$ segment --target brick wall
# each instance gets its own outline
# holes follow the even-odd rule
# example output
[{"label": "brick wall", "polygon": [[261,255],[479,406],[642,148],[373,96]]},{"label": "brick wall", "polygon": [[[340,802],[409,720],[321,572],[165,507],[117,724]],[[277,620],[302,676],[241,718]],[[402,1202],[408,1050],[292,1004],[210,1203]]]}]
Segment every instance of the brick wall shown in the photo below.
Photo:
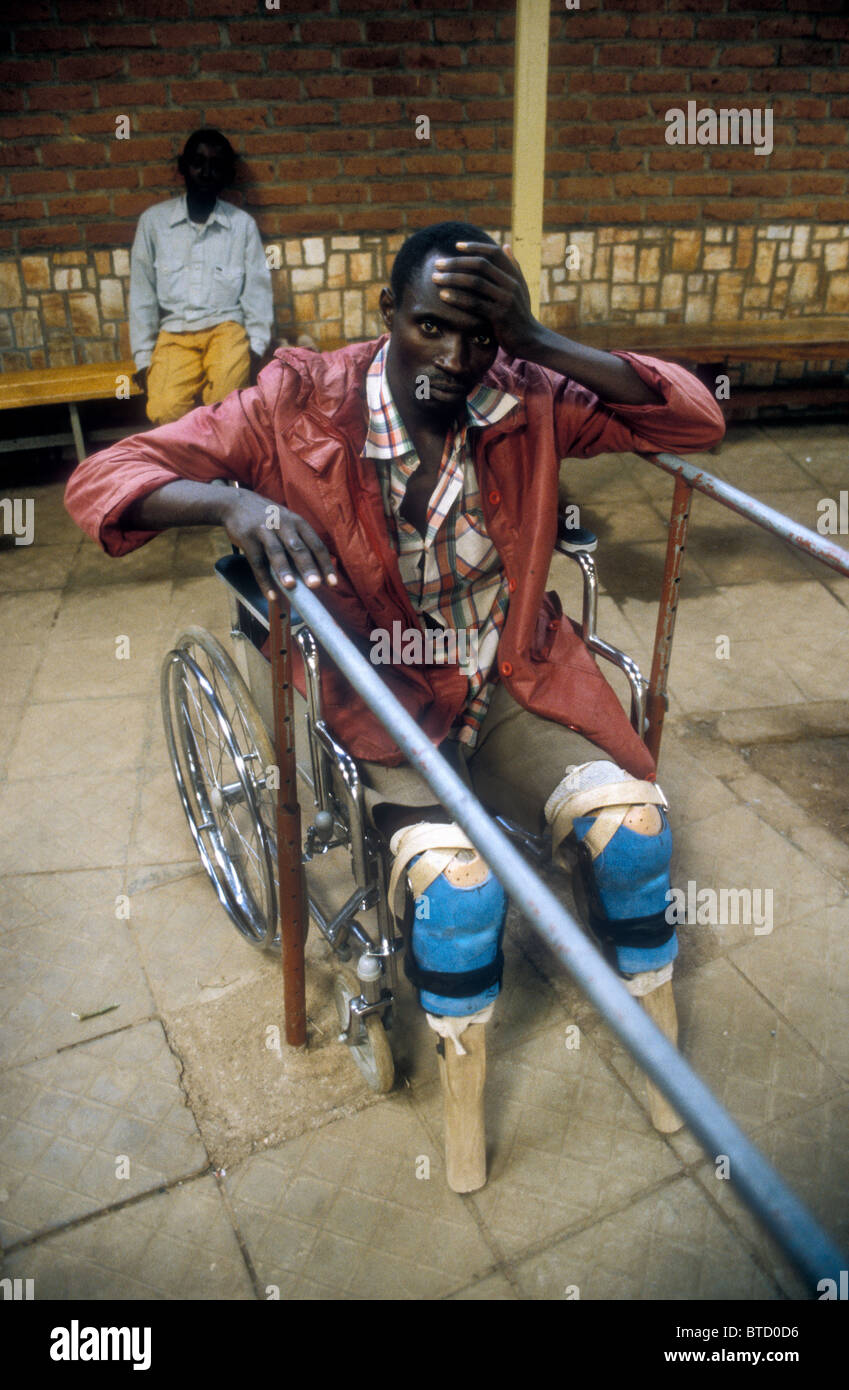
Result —
[{"label": "brick wall", "polygon": [[[7,53],[2,62],[5,189],[17,202],[4,208],[1,246],[16,250],[127,245],[138,213],[153,199],[174,191],[173,158],[189,129],[208,123],[227,129],[246,158],[243,197],[268,237],[334,231],[395,231],[472,208],[485,208],[488,224],[509,225],[514,0],[478,0],[380,10],[381,0],[333,0],[270,11],[256,0],[14,0],[21,17],[7,29]],[[849,24],[843,0],[587,0],[578,11],[552,1],[546,213],[549,227],[655,221],[686,224],[803,218],[826,222],[845,218],[849,165]],[[775,150],[765,158],[741,148],[669,148],[663,113],[692,97],[702,103],[773,108]],[[130,116],[130,139],[115,138],[115,117]],[[431,120],[431,140],[416,139],[416,116]]]},{"label": "brick wall", "polygon": [[[320,0],[271,10],[260,0],[16,0],[0,60],[0,168],[5,196],[0,207],[0,342],[5,366],[30,365],[76,351],[79,360],[122,354],[122,270],[110,256],[128,246],[141,209],[181,190],[172,163],[189,130],[208,123],[223,128],[244,157],[234,198],[256,217],[264,238],[300,247],[276,274],[279,333],[331,321],[337,339],[374,313],[373,278],[384,275],[386,255],[403,232],[445,216],[470,216],[497,230],[509,225],[514,0],[452,0],[380,11],[381,0]],[[756,319],[785,308],[772,293],[758,303],[754,258],[740,281],[719,281],[708,248],[766,225],[802,228],[811,248],[849,220],[849,24],[843,0],[583,0],[576,11],[552,0],[545,218],[548,234],[581,232],[650,231],[671,265],[673,229],[698,229],[706,289],[681,291]],[[771,108],[774,151],[759,157],[751,147],[667,145],[664,114],[692,99],[701,107]],[[593,298],[578,275],[572,300],[582,315],[591,302],[624,321],[640,313],[703,313],[645,298],[612,277],[612,260],[604,277],[592,270]],[[323,310],[292,273],[309,268],[307,244],[321,240],[328,268],[335,238],[355,238],[371,269],[345,251],[345,283],[322,283]],[[809,272],[810,293],[785,300],[793,312],[847,311],[841,266],[823,260]],[[553,305],[571,302],[550,276],[547,296]],[[117,138],[116,120],[129,117],[129,139]],[[429,139],[419,139],[422,115],[430,122]]]}]

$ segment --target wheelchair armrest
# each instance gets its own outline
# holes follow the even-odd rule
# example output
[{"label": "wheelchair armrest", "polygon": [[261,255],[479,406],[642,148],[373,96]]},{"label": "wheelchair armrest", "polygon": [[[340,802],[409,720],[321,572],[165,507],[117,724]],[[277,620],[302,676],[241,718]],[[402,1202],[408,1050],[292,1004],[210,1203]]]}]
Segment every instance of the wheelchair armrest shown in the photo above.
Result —
[{"label": "wheelchair armrest", "polygon": [[[238,552],[217,559],[214,567],[217,574],[236,594],[240,602],[268,632],[270,624],[268,600],[257,583],[246,557]],[[290,618],[293,626],[302,621],[294,609],[291,609]]]},{"label": "wheelchair armrest", "polygon": [[645,710],[647,683],[635,661],[625,653],[598,637],[596,630],[598,587],[598,581],[595,560],[590,552],[597,547],[597,539],[590,532],[579,532],[592,540],[592,545],[570,544],[561,542],[561,516],[558,526],[558,538],[556,549],[575,561],[581,570],[583,579],[583,594],[581,631],[584,643],[594,654],[607,660],[623,671],[629,683],[631,694],[630,719],[632,726],[642,739],[645,731]]}]

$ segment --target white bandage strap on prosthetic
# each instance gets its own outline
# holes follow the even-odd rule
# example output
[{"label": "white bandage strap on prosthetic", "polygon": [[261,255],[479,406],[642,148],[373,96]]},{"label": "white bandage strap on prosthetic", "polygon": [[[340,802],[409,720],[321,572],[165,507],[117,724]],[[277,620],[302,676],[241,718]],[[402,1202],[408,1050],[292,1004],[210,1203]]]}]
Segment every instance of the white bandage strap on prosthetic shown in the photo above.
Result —
[{"label": "white bandage strap on prosthetic", "polygon": [[673,974],[673,962],[670,961],[659,969],[641,972],[631,976],[622,978],[622,983],[632,997],[641,998],[653,992],[662,985],[672,980]]},{"label": "white bandage strap on prosthetic", "polygon": [[426,822],[402,828],[392,837],[390,847],[394,857],[388,889],[390,908],[409,934],[404,962],[405,974],[418,991],[419,1003],[429,1017],[449,1019],[445,1024],[430,1024],[444,1037],[451,1036],[458,1056],[465,1052],[458,1039],[471,1022],[486,1022],[482,1015],[500,991],[504,960],[501,945],[507,906],[504,889],[464,832],[454,824]]},{"label": "white bandage strap on prosthetic", "polygon": [[[388,889],[389,905],[397,919],[403,918],[408,883],[414,899],[418,899],[458,856],[458,851],[470,851],[474,859],[480,859],[473,844],[458,825],[423,822],[418,824],[401,828],[391,837],[390,850],[394,857]],[[415,856],[421,856],[414,865],[408,867]]]},{"label": "white bandage strap on prosthetic", "polygon": [[657,784],[630,778],[612,762],[599,760],[571,767],[545,804],[545,815],[552,828],[552,848],[555,855],[571,832],[576,818],[587,816],[597,816],[583,839],[594,860],[598,857],[619,829],[629,812],[636,806],[655,805],[668,808],[668,801]]},{"label": "white bandage strap on prosthetic", "polygon": [[677,937],[665,914],[668,894],[671,835],[666,817],[660,813],[668,807],[665,795],[654,783],[631,778],[621,767],[605,759],[567,768],[566,774],[545,805],[545,816],[552,828],[553,849],[563,851],[566,838],[572,834],[578,855],[578,881],[583,889],[583,906],[593,932],[620,973],[638,980],[630,992],[639,995],[653,992],[668,980],[677,950]]},{"label": "white bandage strap on prosthetic", "polygon": [[494,1008],[494,1001],[472,1015],[460,1016],[450,1016],[436,1015],[426,1012],[425,1016],[429,1026],[444,1039],[451,1039],[457,1056],[469,1055],[460,1040],[462,1035],[471,1024],[486,1024],[491,1018]]}]

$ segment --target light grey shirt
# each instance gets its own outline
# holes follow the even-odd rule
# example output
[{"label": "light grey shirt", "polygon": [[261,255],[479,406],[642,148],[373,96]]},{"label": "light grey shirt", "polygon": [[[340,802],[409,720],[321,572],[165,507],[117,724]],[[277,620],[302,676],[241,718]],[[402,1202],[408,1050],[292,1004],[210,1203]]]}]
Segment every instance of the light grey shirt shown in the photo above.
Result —
[{"label": "light grey shirt", "polygon": [[177,333],[203,330],[229,320],[244,325],[253,352],[261,356],[270,342],[273,320],[271,278],[256,223],[252,217],[239,208],[218,199],[206,223],[199,227],[189,219],[185,195],[147,208],[139,220],[131,255],[129,317],[131,350],[138,370],[149,365],[159,329]]}]

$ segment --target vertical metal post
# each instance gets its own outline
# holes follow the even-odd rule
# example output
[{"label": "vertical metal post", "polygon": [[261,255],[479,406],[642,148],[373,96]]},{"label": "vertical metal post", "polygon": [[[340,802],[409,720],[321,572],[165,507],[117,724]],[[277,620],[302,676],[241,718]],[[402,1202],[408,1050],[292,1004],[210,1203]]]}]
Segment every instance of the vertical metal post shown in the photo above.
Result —
[{"label": "vertical metal post", "polygon": [[517,260],[522,267],[528,286],[533,314],[539,313],[546,134],[546,117],[550,15],[550,0],[518,0],[516,13],[511,216],[511,246]]},{"label": "vertical metal post", "polygon": [[291,632],[288,607],[276,596],[269,603],[271,662],[273,695],[275,752],[279,773],[276,809],[278,876],[278,904],[283,976],[286,1042],[293,1046],[304,1046],[307,1040],[306,1025],[304,942],[307,909],[303,884],[300,809],[297,796],[297,772],[294,727]]},{"label": "vertical metal post", "polygon": [[688,528],[691,499],[693,488],[679,472],[676,477],[670,518],[665,566],[646,706],[648,722],[645,742],[656,763],[658,759],[667,702],[666,689],[679,595],[679,588]]}]

